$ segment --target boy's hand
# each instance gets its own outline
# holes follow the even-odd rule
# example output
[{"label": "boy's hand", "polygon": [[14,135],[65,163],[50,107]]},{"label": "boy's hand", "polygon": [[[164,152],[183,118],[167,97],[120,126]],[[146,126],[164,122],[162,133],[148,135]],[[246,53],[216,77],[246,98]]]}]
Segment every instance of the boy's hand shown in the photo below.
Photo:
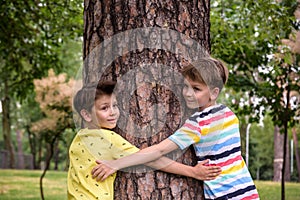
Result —
[{"label": "boy's hand", "polygon": [[191,173],[195,174],[192,176],[196,179],[202,180],[206,181],[215,179],[221,172],[221,167],[212,165],[209,165],[209,160],[205,160],[205,161],[200,162],[195,166],[193,168],[193,172]]},{"label": "boy's hand", "polygon": [[91,173],[92,173],[92,176],[94,179],[95,177],[98,182],[100,180],[103,181],[109,176],[117,171],[117,170],[111,167],[110,168],[109,161],[103,161],[97,160],[96,162],[98,165],[94,167]]}]

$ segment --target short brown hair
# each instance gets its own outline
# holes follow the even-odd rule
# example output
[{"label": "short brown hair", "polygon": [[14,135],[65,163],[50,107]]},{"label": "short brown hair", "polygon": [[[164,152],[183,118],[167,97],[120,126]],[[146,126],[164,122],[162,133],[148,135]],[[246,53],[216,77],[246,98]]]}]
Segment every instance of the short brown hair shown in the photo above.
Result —
[{"label": "short brown hair", "polygon": [[113,94],[116,83],[117,82],[111,81],[100,81],[97,83],[93,82],[86,85],[81,88],[76,94],[73,100],[73,104],[76,111],[80,114],[80,111],[84,109],[90,112],[91,112],[93,105],[94,107],[95,100],[97,100],[100,96],[105,95],[109,95]]},{"label": "short brown hair", "polygon": [[182,73],[184,77],[187,77],[193,81],[201,83],[206,85],[211,89],[218,87],[221,91],[223,87],[226,83],[228,79],[228,70],[224,63],[219,60],[209,57],[204,57],[197,60],[191,64],[183,68]]}]

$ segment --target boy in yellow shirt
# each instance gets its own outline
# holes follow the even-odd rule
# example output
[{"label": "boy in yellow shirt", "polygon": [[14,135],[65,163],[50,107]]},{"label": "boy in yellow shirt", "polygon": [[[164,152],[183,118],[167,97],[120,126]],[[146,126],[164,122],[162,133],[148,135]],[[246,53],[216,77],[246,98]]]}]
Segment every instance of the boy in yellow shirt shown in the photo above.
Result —
[{"label": "boy in yellow shirt", "polygon": [[[75,137],[69,149],[70,164],[68,174],[68,199],[85,199],[89,200],[94,199],[109,200],[113,200],[114,194],[114,182],[116,175],[115,173],[108,177],[105,181],[99,182],[92,178],[91,171],[96,165],[95,160],[114,160],[139,151],[139,149],[131,144],[111,129],[116,127],[117,121],[120,115],[115,94],[113,92],[115,86],[115,82],[100,82],[96,85],[86,86],[79,90],[74,98],[74,106],[76,110],[80,115],[82,119],[82,128]],[[220,168],[212,166],[208,167],[203,165],[205,162],[199,164],[194,167],[175,162],[165,157],[147,164],[152,167],[159,168],[163,171],[201,179],[214,179],[220,172]]]}]

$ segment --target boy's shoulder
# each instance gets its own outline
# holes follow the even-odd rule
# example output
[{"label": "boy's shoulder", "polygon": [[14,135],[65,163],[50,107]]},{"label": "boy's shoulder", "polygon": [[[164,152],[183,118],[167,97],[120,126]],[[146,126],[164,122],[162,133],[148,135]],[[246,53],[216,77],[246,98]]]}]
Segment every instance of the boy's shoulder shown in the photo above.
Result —
[{"label": "boy's shoulder", "polygon": [[117,133],[111,130],[107,129],[91,129],[86,128],[79,130],[80,131],[76,134],[79,136],[87,136],[98,135],[96,136],[103,135],[101,136],[108,135],[118,135]]},{"label": "boy's shoulder", "polygon": [[197,111],[193,113],[190,117],[190,120],[199,121],[197,120],[202,120],[219,116],[228,115],[227,113],[232,113],[229,115],[234,115],[233,111],[227,106],[223,104],[216,104],[218,105],[211,106],[207,108],[202,111]]},{"label": "boy's shoulder", "polygon": [[93,143],[98,140],[105,143],[114,143],[114,145],[119,146],[123,146],[124,148],[129,145],[131,148],[132,144],[129,142],[119,134],[112,130],[106,129],[81,129],[77,134],[77,136],[78,140],[83,141],[86,143]]}]

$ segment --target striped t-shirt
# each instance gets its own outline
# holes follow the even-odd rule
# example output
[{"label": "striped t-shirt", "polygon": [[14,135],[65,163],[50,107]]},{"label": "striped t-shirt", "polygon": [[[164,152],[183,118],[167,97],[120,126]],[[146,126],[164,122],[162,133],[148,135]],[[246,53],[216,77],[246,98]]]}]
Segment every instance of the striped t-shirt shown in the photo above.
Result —
[{"label": "striped t-shirt", "polygon": [[185,124],[172,135],[168,138],[174,142],[183,150],[193,144],[198,161],[202,161],[206,159],[210,159],[210,165],[217,165],[221,167],[222,171],[220,175],[216,179],[209,181],[204,181],[204,191],[205,199],[227,199],[246,200],[259,199],[259,196],[250,174],[241,155],[241,151],[239,127],[239,121],[235,114],[227,107],[223,105],[217,105],[204,109],[203,111],[194,113],[185,123]]}]

